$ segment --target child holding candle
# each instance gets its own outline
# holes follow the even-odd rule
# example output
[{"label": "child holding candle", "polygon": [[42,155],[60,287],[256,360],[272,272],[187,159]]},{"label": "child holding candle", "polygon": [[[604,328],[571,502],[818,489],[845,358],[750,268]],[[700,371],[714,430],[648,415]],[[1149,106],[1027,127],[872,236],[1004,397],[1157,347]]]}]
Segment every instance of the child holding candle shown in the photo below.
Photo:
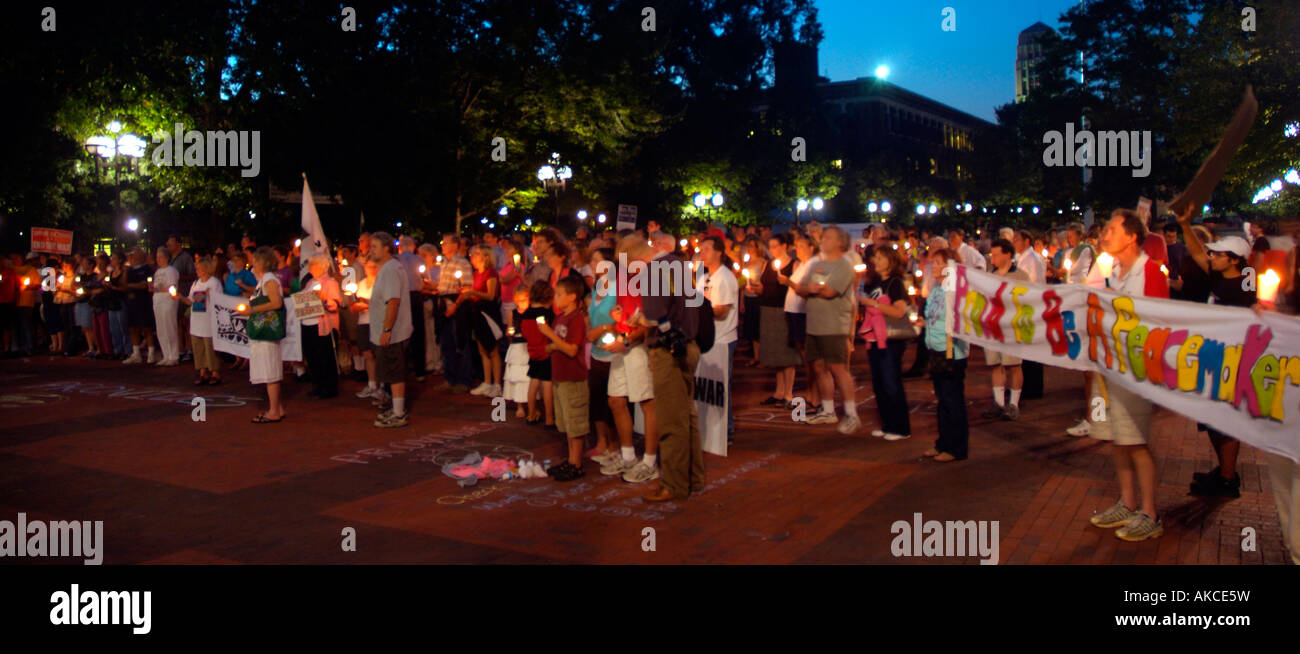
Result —
[{"label": "child holding candle", "polygon": [[507,328],[507,336],[509,345],[505,358],[504,385],[503,394],[506,399],[516,403],[516,417],[526,418],[525,407],[530,398],[529,359],[528,346],[522,327],[526,320],[523,315],[528,312],[530,307],[529,289],[521,285],[516,285],[511,306],[515,308],[511,313]]},{"label": "child holding candle", "polygon": [[530,380],[527,399],[528,409],[527,424],[536,424],[542,421],[543,414],[536,410],[536,399],[539,389],[542,394],[545,420],[544,427],[555,428],[551,362],[546,346],[549,339],[538,328],[543,324],[550,324],[554,319],[554,314],[550,308],[553,298],[553,290],[546,280],[539,280],[533,284],[529,294],[529,309],[521,314],[521,323],[518,328],[522,331],[527,344],[529,359],[527,376]]},{"label": "child holding candle", "polygon": [[585,283],[571,277],[563,277],[557,283],[554,294],[555,319],[535,325],[546,340],[545,349],[549,354],[553,378],[556,427],[567,436],[567,459],[546,471],[555,481],[566,482],[583,477],[582,456],[586,436],[589,432],[589,391],[586,380],[588,371],[581,354],[587,334],[587,318],[577,305],[585,290]]},{"label": "child holding candle", "polygon": [[214,277],[215,261],[208,257],[202,257],[194,264],[199,278],[191,286],[189,294],[180,298],[181,302],[191,307],[191,316],[189,327],[194,354],[194,365],[198,375],[193,385],[216,385],[221,383],[218,361],[213,346],[213,322],[207,309],[209,298],[221,292],[222,288],[220,282]]}]

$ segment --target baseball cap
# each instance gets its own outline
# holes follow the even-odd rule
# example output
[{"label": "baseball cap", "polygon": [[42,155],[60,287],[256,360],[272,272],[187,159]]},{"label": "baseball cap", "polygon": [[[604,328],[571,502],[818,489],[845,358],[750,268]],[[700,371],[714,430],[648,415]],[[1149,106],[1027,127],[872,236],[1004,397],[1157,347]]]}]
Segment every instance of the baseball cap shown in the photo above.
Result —
[{"label": "baseball cap", "polygon": [[1240,237],[1234,236],[1228,236],[1212,243],[1206,244],[1206,248],[1211,251],[1217,251],[1231,253],[1243,259],[1248,258],[1250,251],[1250,247],[1246,240]]}]

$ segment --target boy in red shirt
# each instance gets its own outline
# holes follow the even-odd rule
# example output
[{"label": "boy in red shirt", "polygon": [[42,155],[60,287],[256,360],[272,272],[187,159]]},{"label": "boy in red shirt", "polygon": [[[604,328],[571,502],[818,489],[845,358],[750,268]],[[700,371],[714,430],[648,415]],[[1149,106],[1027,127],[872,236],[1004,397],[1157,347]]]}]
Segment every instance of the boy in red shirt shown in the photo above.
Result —
[{"label": "boy in red shirt", "polygon": [[564,277],[557,282],[554,295],[555,325],[540,323],[536,327],[551,341],[545,346],[550,356],[557,428],[568,437],[568,459],[547,470],[549,475],[561,482],[570,481],[582,477],[582,456],[586,436],[589,432],[587,369],[582,354],[587,332],[587,321],[584,312],[578,310],[578,298],[586,293],[582,283],[573,277]]}]

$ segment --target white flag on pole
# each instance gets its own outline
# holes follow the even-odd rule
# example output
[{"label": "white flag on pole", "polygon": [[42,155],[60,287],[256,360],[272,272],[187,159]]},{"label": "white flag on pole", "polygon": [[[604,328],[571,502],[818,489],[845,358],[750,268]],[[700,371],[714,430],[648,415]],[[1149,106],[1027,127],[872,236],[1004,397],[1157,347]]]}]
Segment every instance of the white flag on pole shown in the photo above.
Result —
[{"label": "white flag on pole", "polygon": [[303,182],[301,228],[308,236],[302,240],[300,251],[300,259],[304,273],[307,267],[306,263],[314,254],[329,253],[328,241],[324,234],[305,173],[303,174]]}]

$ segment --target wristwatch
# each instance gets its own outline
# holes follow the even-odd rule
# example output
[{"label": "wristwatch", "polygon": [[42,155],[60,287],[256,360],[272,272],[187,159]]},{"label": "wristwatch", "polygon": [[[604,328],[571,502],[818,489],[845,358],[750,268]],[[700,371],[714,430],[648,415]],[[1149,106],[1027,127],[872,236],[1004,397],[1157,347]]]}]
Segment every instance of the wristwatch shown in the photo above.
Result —
[{"label": "wristwatch", "polygon": [[383,330],[383,333],[390,333],[392,332],[392,328],[391,327]]}]

